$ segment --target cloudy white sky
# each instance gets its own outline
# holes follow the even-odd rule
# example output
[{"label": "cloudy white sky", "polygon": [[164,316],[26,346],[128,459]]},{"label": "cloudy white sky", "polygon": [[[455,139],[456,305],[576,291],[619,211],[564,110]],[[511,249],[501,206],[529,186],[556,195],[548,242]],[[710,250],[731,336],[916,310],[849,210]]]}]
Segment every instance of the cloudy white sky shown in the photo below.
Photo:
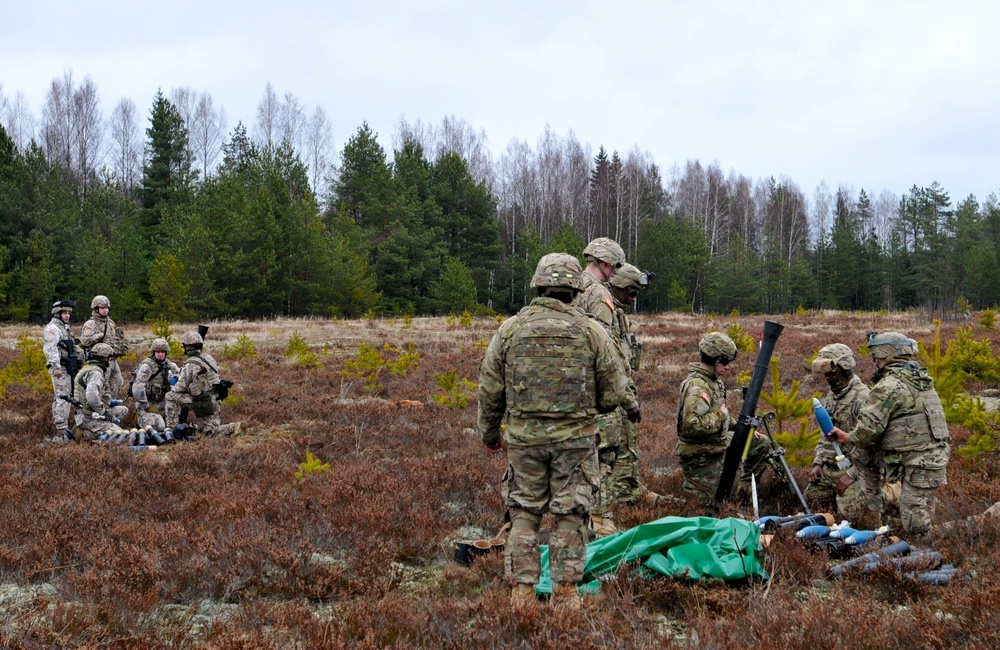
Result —
[{"label": "cloudy white sky", "polygon": [[954,200],[1000,192],[1000,37],[1000,3],[983,1],[713,1],[413,0],[237,2],[204,0],[76,2],[51,0],[6,6],[0,49],[0,81],[7,96],[23,91],[37,117],[51,80],[71,69],[77,82],[90,75],[100,92],[106,117],[123,95],[131,98],[147,114],[156,90],[185,86],[209,93],[224,107],[230,128],[239,120],[250,126],[267,82],[282,96],[289,91],[310,109],[321,105],[332,122],[337,149],[367,120],[388,150],[399,119],[435,124],[451,114],[486,132],[495,159],[514,137],[535,145],[546,124],[563,137],[572,129],[580,141],[624,153],[635,146],[650,153],[665,174],[692,158],[752,177],[783,176],[795,182],[810,199],[819,183],[899,193],[938,181]]}]

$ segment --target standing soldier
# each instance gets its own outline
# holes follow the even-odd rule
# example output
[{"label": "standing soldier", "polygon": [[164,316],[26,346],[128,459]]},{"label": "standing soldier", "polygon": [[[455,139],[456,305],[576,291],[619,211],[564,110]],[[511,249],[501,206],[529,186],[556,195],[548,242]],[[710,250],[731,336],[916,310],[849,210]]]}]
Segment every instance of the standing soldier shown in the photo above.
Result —
[{"label": "standing soldier", "polygon": [[88,352],[98,343],[105,343],[111,346],[112,354],[108,360],[108,371],[109,389],[112,395],[116,399],[120,398],[123,380],[117,358],[126,354],[129,348],[122,330],[109,316],[110,302],[106,296],[99,295],[94,297],[91,303],[92,317],[84,324],[80,338],[83,349]]},{"label": "standing soldier", "polygon": [[[508,568],[514,582],[511,605],[520,606],[533,602],[541,568],[538,534],[543,515],[550,510],[555,517],[555,529],[548,540],[554,603],[579,608],[577,585],[582,579],[586,558],[587,523],[592,497],[598,486],[597,416],[624,406],[632,419],[639,419],[640,405],[627,387],[625,371],[606,331],[571,303],[581,287],[581,265],[571,254],[555,253],[541,257],[531,283],[539,296],[500,327],[488,347],[480,371],[477,433],[491,451],[501,450],[501,435],[507,442],[508,467],[503,479],[503,494],[513,524],[506,544]],[[506,412],[506,428],[503,435],[500,426]]]},{"label": "standing soldier", "polygon": [[[640,369],[642,346],[632,331],[633,325],[626,312],[634,303],[640,290],[647,287],[650,273],[641,271],[633,265],[626,263],[612,276],[607,285],[613,297],[615,306],[612,329],[613,336],[620,344],[626,355],[626,369],[629,374]],[[631,504],[637,501],[649,506],[656,506],[664,497],[649,490],[639,482],[638,467],[637,426],[622,416],[622,434],[619,451],[613,470],[602,483],[601,492],[602,498],[607,491],[615,504]],[[630,381],[630,388],[635,391],[635,384]]]},{"label": "standing soldier", "polygon": [[108,377],[109,361],[113,353],[111,346],[105,343],[97,343],[91,349],[87,362],[78,373],[74,381],[74,399],[78,406],[75,421],[79,433],[78,440],[94,441],[103,433],[121,433],[125,430],[116,425],[129,414],[127,407],[121,405],[119,400],[113,398]]},{"label": "standing soldier", "polygon": [[918,540],[930,535],[938,488],[947,484],[946,469],[950,454],[950,433],[940,398],[934,388],[934,382],[925,369],[911,359],[917,352],[917,343],[897,331],[869,335],[868,345],[877,369],[868,401],[861,407],[856,423],[850,433],[836,427],[831,432],[842,445],[852,441],[860,449],[876,449],[881,453],[889,482],[901,481],[900,512],[903,531]]},{"label": "standing soldier", "polygon": [[162,430],[166,427],[162,414],[165,410],[165,398],[171,387],[177,380],[180,370],[174,362],[168,360],[169,344],[165,338],[156,338],[151,345],[151,354],[137,365],[131,391],[134,400],[140,429],[151,425],[154,429]]},{"label": "standing soldier", "polygon": [[[615,308],[614,300],[606,284],[625,263],[625,253],[618,243],[606,237],[600,237],[591,241],[583,251],[586,267],[581,276],[581,290],[574,303],[581,310],[595,319],[612,338],[615,350],[623,367],[627,366],[628,360],[621,341],[614,339]],[[611,476],[618,459],[622,443],[624,420],[620,411],[600,415],[598,422],[599,432],[599,459],[601,475],[601,488],[591,511],[590,526],[596,537],[600,538],[618,532],[612,516],[616,500],[611,481]],[[629,378],[630,390],[636,391]]]},{"label": "standing soldier", "polygon": [[43,331],[43,350],[53,389],[52,416],[56,437],[72,438],[69,422],[71,403],[61,397],[71,398],[73,391],[72,383],[81,363],[76,354],[73,334],[69,323],[75,303],[70,300],[62,300],[54,303],[51,310],[52,318]]},{"label": "standing soldier", "polygon": [[[868,509],[868,504],[878,501],[877,514],[882,511],[880,461],[869,451],[856,448],[853,444],[844,446],[843,453],[853,461],[849,468],[840,468],[832,442],[821,436],[817,444],[815,458],[808,478],[809,484],[804,495],[808,501],[825,505],[835,502],[838,513],[854,515],[860,510]],[[830,389],[821,400],[835,426],[849,431],[855,426],[861,406],[867,401],[870,390],[855,374],[856,359],[854,353],[846,344],[834,343],[821,348],[812,364],[813,373],[822,374]]]},{"label": "standing soldier", "polygon": [[225,397],[218,394],[216,387],[220,382],[217,363],[212,356],[202,350],[204,342],[201,335],[193,331],[182,334],[181,343],[188,358],[181,369],[177,381],[165,395],[166,428],[173,429],[178,425],[181,409],[189,408],[199,420],[203,431],[206,435],[219,434],[225,435],[239,433],[242,423],[221,424],[220,412],[221,408],[219,402]]}]

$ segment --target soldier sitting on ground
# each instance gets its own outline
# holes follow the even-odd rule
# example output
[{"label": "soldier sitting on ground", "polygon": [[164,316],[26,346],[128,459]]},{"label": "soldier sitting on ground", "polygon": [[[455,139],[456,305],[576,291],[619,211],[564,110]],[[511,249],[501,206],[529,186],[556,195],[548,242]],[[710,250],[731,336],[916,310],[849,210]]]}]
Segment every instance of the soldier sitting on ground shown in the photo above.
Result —
[{"label": "soldier sitting on ground", "polygon": [[181,370],[174,362],[167,359],[169,344],[165,338],[157,338],[152,343],[150,356],[139,363],[135,370],[135,377],[131,385],[131,393],[135,400],[135,405],[138,418],[138,426],[142,428],[149,426],[162,431],[166,425],[162,415],[165,411],[165,398],[172,385],[177,382]]},{"label": "soldier sitting on ground", "polygon": [[103,433],[122,433],[125,431],[117,424],[128,415],[128,408],[112,397],[108,375],[109,360],[113,353],[111,346],[105,343],[98,343],[91,348],[88,361],[78,373],[74,381],[74,399],[78,406],[75,418],[77,440],[94,441]]}]

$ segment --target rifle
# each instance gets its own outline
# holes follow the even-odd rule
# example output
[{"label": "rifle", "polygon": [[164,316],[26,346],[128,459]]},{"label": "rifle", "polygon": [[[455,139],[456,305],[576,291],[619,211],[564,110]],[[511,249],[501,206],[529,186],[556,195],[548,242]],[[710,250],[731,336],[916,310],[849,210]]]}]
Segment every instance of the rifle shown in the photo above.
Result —
[{"label": "rifle", "polygon": [[784,326],[770,321],[765,321],[758,354],[752,378],[745,395],[744,404],[737,422],[732,439],[725,455],[724,463],[714,498],[714,506],[716,510],[720,509],[724,501],[729,498],[750,432],[755,425],[755,412],[761,389],[763,385],[776,342]]},{"label": "rifle", "polygon": [[57,344],[58,347],[66,351],[67,357],[65,367],[70,376],[71,384],[82,365],[82,360],[77,356],[74,339],[60,339]]}]

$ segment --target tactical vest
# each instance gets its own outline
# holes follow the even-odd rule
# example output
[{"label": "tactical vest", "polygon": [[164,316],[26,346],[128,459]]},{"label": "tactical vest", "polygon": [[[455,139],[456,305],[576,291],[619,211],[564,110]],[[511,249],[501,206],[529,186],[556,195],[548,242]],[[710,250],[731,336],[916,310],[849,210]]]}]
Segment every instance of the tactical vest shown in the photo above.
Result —
[{"label": "tactical vest", "polygon": [[190,356],[187,363],[194,363],[200,367],[201,371],[197,373],[195,377],[188,385],[188,391],[192,397],[196,397],[212,391],[214,385],[220,382],[220,378],[217,369],[211,362],[199,353],[198,355]]},{"label": "tactical vest", "polygon": [[528,308],[505,356],[505,381],[508,388],[507,399],[510,415],[522,418],[565,418],[569,416],[591,417],[597,414],[596,385],[593,366],[594,354],[590,347],[586,321],[579,316],[554,310]]},{"label": "tactical vest", "polygon": [[940,398],[934,389],[920,390],[905,373],[893,373],[909,390],[915,401],[914,408],[910,413],[890,419],[886,427],[881,446],[884,451],[902,452],[919,451],[941,446],[941,443],[950,444],[950,433]]},{"label": "tactical vest", "polygon": [[[156,404],[163,400],[166,393],[170,390],[169,379],[169,368],[165,360],[162,366],[154,359],[146,358],[135,368],[134,375],[137,376],[141,366],[148,366],[151,370],[150,376],[146,383],[146,395],[147,401],[151,404]],[[131,384],[129,394],[132,395]]]},{"label": "tactical vest", "polygon": [[[104,369],[100,366],[94,363],[87,363],[78,373],[75,379],[73,395],[74,400],[82,404],[84,413],[89,416],[94,412],[89,403],[86,396],[87,385],[89,376],[94,372],[105,373]],[[109,404],[111,398],[109,384],[105,381],[102,385],[101,394],[101,402],[104,404]]]}]

